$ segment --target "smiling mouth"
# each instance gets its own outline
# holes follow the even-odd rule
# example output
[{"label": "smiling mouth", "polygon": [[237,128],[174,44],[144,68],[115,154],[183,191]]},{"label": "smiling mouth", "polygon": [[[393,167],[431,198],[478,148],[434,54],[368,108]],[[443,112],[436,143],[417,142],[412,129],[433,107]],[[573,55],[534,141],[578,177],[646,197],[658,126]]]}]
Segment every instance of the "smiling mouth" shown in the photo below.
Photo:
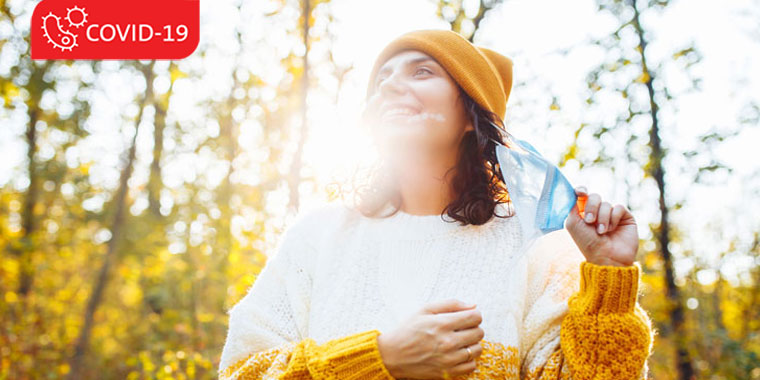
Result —
[{"label": "smiling mouth", "polygon": [[444,122],[445,118],[442,114],[438,113],[418,112],[409,111],[401,112],[402,111],[395,112],[391,110],[382,115],[381,121],[388,121],[396,119],[403,121],[406,123],[410,123],[422,121],[430,119],[439,122]]},{"label": "smiling mouth", "polygon": [[381,117],[382,120],[398,118],[404,119],[419,115],[420,112],[413,110],[409,108],[401,107],[403,108],[396,108],[386,111]]}]

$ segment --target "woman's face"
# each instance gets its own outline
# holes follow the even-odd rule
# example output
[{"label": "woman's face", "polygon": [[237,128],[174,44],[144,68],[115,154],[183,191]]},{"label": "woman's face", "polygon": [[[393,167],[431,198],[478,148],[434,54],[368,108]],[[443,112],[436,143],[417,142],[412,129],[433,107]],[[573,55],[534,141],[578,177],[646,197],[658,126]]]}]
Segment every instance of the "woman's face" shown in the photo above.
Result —
[{"label": "woman's face", "polygon": [[365,120],[370,126],[372,135],[382,154],[392,158],[405,158],[405,164],[412,164],[406,159],[417,158],[434,158],[447,157],[449,162],[455,162],[460,141],[465,133],[473,128],[459,94],[459,87],[450,75],[431,56],[416,50],[406,50],[394,55],[381,66],[375,78],[375,83],[368,84],[374,88],[364,113]]}]

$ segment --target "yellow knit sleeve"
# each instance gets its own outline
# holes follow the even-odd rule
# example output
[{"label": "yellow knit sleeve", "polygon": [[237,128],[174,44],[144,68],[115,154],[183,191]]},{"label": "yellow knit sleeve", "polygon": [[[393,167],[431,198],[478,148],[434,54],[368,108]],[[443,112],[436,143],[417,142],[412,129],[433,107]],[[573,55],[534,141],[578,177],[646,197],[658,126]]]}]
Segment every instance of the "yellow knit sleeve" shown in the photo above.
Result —
[{"label": "yellow knit sleeve", "polygon": [[588,262],[566,229],[544,235],[535,245],[526,259],[526,306],[522,321],[520,352],[521,378],[532,380],[553,380],[558,379],[591,380],[614,379],[618,380],[645,379],[648,371],[647,360],[652,348],[653,334],[650,320],[637,301],[640,271],[638,264],[625,267],[598,265]]},{"label": "yellow knit sleeve", "polygon": [[647,359],[651,351],[653,340],[651,322],[637,301],[640,268],[636,265],[624,267],[604,266],[583,261],[581,267],[580,290],[569,299],[569,309],[561,324],[560,340],[562,360],[575,380],[594,379],[639,379],[645,376]]},{"label": "yellow knit sleeve", "polygon": [[299,380],[304,379],[343,379],[394,380],[383,363],[377,344],[378,330],[374,329],[327,341],[320,346],[312,339],[308,338],[298,342],[293,342],[255,353],[219,372],[220,380],[236,379],[240,380],[267,379]]}]

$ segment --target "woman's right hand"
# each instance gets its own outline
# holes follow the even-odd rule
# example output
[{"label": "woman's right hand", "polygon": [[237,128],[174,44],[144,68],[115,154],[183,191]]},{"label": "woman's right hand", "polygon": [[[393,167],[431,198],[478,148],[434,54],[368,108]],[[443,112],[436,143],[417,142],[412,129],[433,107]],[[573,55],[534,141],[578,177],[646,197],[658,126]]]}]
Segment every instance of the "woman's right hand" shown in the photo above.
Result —
[{"label": "woman's right hand", "polygon": [[[482,321],[481,313],[474,309],[475,305],[467,305],[455,299],[451,299],[427,304],[423,308],[401,323],[400,327],[388,333],[383,333],[378,336],[378,347],[386,368],[394,378],[436,379],[451,378],[474,371],[476,367],[476,360],[482,353],[480,342],[484,336],[484,331],[478,327]],[[472,356],[469,361],[466,346],[470,348]]]}]

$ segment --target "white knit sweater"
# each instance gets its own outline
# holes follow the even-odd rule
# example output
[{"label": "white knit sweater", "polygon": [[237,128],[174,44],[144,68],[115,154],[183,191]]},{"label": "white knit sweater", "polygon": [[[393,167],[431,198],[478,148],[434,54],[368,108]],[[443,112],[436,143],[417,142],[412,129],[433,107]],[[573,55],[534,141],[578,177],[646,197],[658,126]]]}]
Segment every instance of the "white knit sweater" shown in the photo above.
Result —
[{"label": "white knit sweater", "polygon": [[[482,226],[462,226],[457,222],[445,222],[440,215],[412,215],[400,211],[391,217],[380,219],[368,218],[336,201],[300,215],[286,231],[275,254],[271,257],[246,296],[230,310],[229,330],[219,366],[221,371],[257,352],[277,349],[279,366],[285,368],[289,356],[285,353],[301,340],[311,338],[318,344],[367,330],[392,331],[410,314],[432,301],[455,298],[468,303],[476,303],[483,317],[480,327],[485,331],[483,360],[497,362],[499,378],[517,378],[545,365],[559,349],[561,320],[568,310],[568,299],[580,286],[580,265],[585,259],[565,229],[545,235],[527,255],[516,254],[522,242],[517,216],[492,219]],[[504,216],[507,212],[500,204],[496,212]],[[482,372],[472,378],[493,378]]]}]

